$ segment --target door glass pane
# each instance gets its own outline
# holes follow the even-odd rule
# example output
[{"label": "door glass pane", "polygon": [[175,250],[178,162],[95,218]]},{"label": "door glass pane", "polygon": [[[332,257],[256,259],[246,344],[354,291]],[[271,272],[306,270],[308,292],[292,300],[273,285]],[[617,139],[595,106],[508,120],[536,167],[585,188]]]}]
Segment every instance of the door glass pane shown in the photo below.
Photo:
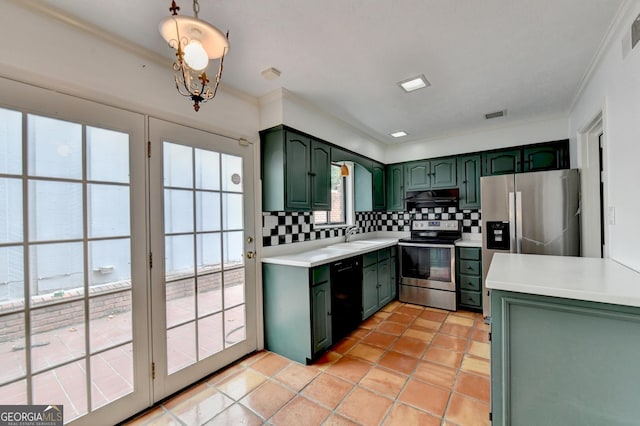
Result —
[{"label": "door glass pane", "polygon": [[[22,247],[0,247],[0,315],[4,311],[10,311],[14,309],[11,303],[6,303],[11,301],[18,302],[22,302],[24,295],[24,280],[23,251]],[[20,303],[20,309],[23,307]]]},{"label": "door glass pane", "polygon": [[195,323],[191,322],[182,326],[167,330],[167,364],[168,373],[171,374],[196,362],[196,354]]},{"label": "door glass pane", "polygon": [[43,405],[49,405],[53,401],[64,406],[64,422],[65,424],[78,417],[87,413],[86,378],[85,362],[82,360],[39,374],[33,376],[33,400],[34,404]]},{"label": "door glass pane", "polygon": [[222,299],[221,278],[222,274],[219,272],[198,276],[198,316],[201,317],[212,313],[222,311]]},{"label": "door glass pane", "polygon": [[98,408],[127,394],[133,392],[133,376],[132,345],[129,344],[95,355],[91,357],[92,401],[92,409]]},{"label": "door glass pane", "polygon": [[78,183],[30,180],[29,184],[30,224],[29,232],[31,241],[61,240],[83,238],[83,207],[82,184]]},{"label": "door glass pane", "polygon": [[[0,369],[0,384],[11,381],[26,375],[26,348],[24,320],[25,320],[23,311],[15,313],[0,316],[0,323],[2,327],[2,339],[0,342],[0,365],[3,365]],[[0,387],[0,399],[5,405],[7,396]]]},{"label": "door glass pane", "polygon": [[125,288],[130,288],[131,284],[131,256],[130,254],[131,242],[129,238],[103,240],[93,241],[89,242],[90,262],[89,284],[92,295],[105,291],[112,291]]},{"label": "door glass pane", "polygon": [[82,125],[65,121],[32,115],[28,115],[28,131],[27,129],[29,174],[33,176],[56,177],[61,178],[82,179]]},{"label": "door glass pane", "polygon": [[225,193],[223,196],[223,230],[237,230],[243,228],[243,215],[239,213],[243,212],[243,194],[229,194]]},{"label": "door glass pane", "polygon": [[26,380],[22,380],[13,383],[0,386],[0,395],[2,398],[2,403],[9,405],[26,405],[28,401],[27,396]]},{"label": "door glass pane", "polygon": [[194,258],[193,235],[180,235],[178,236],[167,236],[165,239],[165,273],[168,279],[186,275],[192,275],[194,272]]},{"label": "door glass pane", "polygon": [[129,183],[129,135],[125,133],[109,130],[91,127],[87,127],[87,179],[97,181],[104,181],[124,183]]},{"label": "door glass pane", "polygon": [[89,225],[90,237],[103,237],[126,236],[130,234],[129,186],[122,186],[98,184],[90,184],[87,186],[89,205]]},{"label": "door glass pane", "polygon": [[220,155],[216,152],[208,151],[200,149],[195,149],[195,165],[196,169],[195,178],[195,186],[197,189],[220,190]]},{"label": "door glass pane", "polygon": [[33,371],[40,371],[79,357],[85,354],[85,327],[84,304],[82,300],[74,302],[58,304],[31,311],[31,354]]},{"label": "door glass pane", "polygon": [[245,323],[245,305],[241,305],[225,311],[225,347],[228,347],[241,341],[245,340],[246,336]]},{"label": "door glass pane", "polygon": [[193,192],[189,190],[177,190],[165,189],[164,194],[164,209],[165,233],[174,233],[193,232]]},{"label": "door glass pane", "polygon": [[234,232],[223,232],[223,242],[224,264],[225,269],[235,266],[239,266],[244,264],[243,249],[244,248],[243,235],[243,231],[238,231]]},{"label": "door glass pane", "polygon": [[241,304],[245,303],[244,286],[244,268],[235,268],[224,272],[224,301],[225,309]]},{"label": "door glass pane", "polygon": [[222,190],[232,192],[242,192],[243,190],[242,158],[233,155],[221,154],[222,172]]},{"label": "door glass pane", "polygon": [[198,320],[199,342],[198,340],[199,348],[199,358],[202,359],[219,352],[224,348],[222,330],[222,314],[219,313],[214,315]]},{"label": "door glass pane", "polygon": [[166,319],[167,327],[172,327],[179,324],[195,319],[195,278],[189,277],[183,279],[179,279],[172,281],[167,281],[166,286]]},{"label": "door glass pane", "polygon": [[5,174],[20,174],[22,170],[22,114],[19,112],[0,108],[0,173]]},{"label": "door glass pane", "polygon": [[47,303],[58,298],[83,295],[84,289],[84,283],[83,250],[82,243],[61,243],[59,244],[45,244],[32,246],[30,250],[30,268],[31,296],[32,304],[36,306]]},{"label": "door glass pane", "polygon": [[0,243],[17,242],[23,241],[23,237],[22,180],[9,178],[0,178]]},{"label": "door glass pane", "polygon": [[210,192],[196,191],[196,230],[200,232],[205,231],[215,231],[220,230],[220,193],[214,192]]},{"label": "door glass pane", "polygon": [[163,143],[163,154],[164,164],[163,168],[164,186],[169,187],[173,187],[192,188],[193,184],[193,169],[192,148],[167,142]]},{"label": "door glass pane", "polygon": [[[89,301],[90,319],[90,349],[92,353],[124,343],[132,340],[132,291],[124,291],[96,297],[92,297]],[[114,373],[119,374],[116,370]]]},{"label": "door glass pane", "polygon": [[197,249],[198,273],[200,274],[213,271],[214,270],[220,270],[221,258],[220,233],[209,233],[205,234],[199,234],[196,236],[197,242]]}]

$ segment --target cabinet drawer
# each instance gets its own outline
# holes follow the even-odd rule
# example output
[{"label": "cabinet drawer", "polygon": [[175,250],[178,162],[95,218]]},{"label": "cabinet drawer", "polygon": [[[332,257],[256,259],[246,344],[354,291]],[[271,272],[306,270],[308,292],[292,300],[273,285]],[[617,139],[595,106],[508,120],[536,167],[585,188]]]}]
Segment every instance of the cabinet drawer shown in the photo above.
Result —
[{"label": "cabinet drawer", "polygon": [[459,278],[460,280],[460,288],[464,290],[480,291],[481,283],[481,276],[472,276],[464,274],[460,274]]},{"label": "cabinet drawer", "polygon": [[378,262],[378,255],[377,250],[373,252],[365,253],[363,256],[363,266],[365,267],[370,265],[375,264]]},{"label": "cabinet drawer", "polygon": [[459,255],[460,259],[473,260],[480,260],[481,256],[481,250],[477,248],[461,247],[459,249]]},{"label": "cabinet drawer", "polygon": [[330,268],[328,264],[326,265],[322,265],[312,268],[312,285],[316,285],[330,280]]},{"label": "cabinet drawer", "polygon": [[476,307],[481,307],[481,292],[476,292],[460,291],[460,304]]},{"label": "cabinet drawer", "polygon": [[460,260],[459,271],[461,274],[476,275],[481,275],[481,266],[480,261],[464,260]]}]

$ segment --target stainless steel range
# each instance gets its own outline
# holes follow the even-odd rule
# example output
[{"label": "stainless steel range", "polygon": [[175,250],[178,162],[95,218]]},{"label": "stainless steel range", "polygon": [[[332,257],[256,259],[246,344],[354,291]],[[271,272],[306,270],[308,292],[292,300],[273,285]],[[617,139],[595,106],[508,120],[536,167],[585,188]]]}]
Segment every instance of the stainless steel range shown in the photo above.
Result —
[{"label": "stainless steel range", "polygon": [[457,304],[455,274],[455,242],[461,238],[460,222],[456,220],[414,220],[411,224],[411,237],[399,240],[400,258],[400,283],[399,300],[404,302],[454,311],[457,310]]}]

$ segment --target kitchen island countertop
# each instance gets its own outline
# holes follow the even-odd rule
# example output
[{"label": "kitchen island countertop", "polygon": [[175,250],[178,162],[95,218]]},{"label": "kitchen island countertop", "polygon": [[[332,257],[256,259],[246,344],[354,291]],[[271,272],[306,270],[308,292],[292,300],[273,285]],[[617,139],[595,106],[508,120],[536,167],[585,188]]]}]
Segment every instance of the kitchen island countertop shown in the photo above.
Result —
[{"label": "kitchen island countertop", "polygon": [[640,307],[640,273],[609,259],[540,255],[495,253],[486,280],[487,288],[492,289],[563,298],[637,307]]},{"label": "kitchen island countertop", "polygon": [[262,263],[266,263],[309,268],[348,258],[384,248],[394,246],[398,243],[398,238],[390,238],[375,238],[363,240],[357,240],[346,243],[333,244],[328,246],[301,252],[283,255],[266,257],[261,259]]}]

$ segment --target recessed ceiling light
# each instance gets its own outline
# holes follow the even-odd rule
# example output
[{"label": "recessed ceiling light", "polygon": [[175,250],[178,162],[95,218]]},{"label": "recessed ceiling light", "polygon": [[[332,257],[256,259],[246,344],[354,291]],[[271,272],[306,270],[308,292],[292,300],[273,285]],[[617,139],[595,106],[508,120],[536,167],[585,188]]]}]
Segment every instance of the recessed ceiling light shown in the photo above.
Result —
[{"label": "recessed ceiling light", "polygon": [[400,131],[389,134],[393,137],[396,138],[407,136],[407,133],[403,131]]},{"label": "recessed ceiling light", "polygon": [[424,75],[418,75],[420,76],[413,77],[398,83],[402,89],[406,92],[411,92],[423,88],[430,86],[431,84]]}]

